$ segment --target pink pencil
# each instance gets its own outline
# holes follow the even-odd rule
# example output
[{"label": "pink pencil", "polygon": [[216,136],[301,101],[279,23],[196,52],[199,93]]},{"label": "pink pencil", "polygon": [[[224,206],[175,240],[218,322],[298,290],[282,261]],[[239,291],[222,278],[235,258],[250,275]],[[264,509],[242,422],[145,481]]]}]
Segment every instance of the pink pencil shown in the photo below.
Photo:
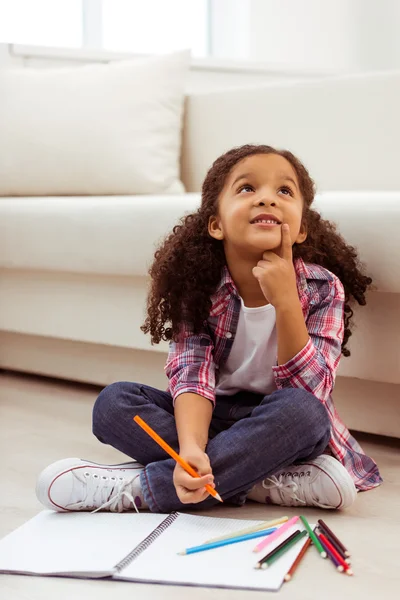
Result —
[{"label": "pink pencil", "polygon": [[279,527],[276,531],[269,536],[262,540],[253,550],[253,552],[258,552],[264,549],[269,544],[277,539],[286,531],[298,521],[299,516],[294,516],[285,523]]}]

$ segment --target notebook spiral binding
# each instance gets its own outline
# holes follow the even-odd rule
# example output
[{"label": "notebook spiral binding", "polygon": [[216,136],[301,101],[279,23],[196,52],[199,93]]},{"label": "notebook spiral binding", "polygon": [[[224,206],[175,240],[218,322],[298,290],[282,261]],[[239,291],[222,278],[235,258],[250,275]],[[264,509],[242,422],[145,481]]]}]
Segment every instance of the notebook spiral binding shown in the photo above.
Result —
[{"label": "notebook spiral binding", "polygon": [[118,572],[122,571],[125,568],[142,553],[174,522],[177,518],[179,516],[177,512],[174,512],[169,515],[141,542],[125,557],[116,565],[115,564],[114,570]]}]

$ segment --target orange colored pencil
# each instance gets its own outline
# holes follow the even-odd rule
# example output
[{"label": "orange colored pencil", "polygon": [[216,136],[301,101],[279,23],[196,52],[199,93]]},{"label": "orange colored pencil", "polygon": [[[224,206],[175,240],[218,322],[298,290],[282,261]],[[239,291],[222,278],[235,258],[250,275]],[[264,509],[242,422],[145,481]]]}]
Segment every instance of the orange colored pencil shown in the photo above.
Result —
[{"label": "orange colored pencil", "polygon": [[[133,419],[152,439],[156,442],[188,473],[193,477],[198,478],[202,477],[197,472],[181,457],[148,425],[137,415]],[[223,502],[221,497],[211,485],[207,484],[205,487],[208,492],[215,498],[221,502]]]}]

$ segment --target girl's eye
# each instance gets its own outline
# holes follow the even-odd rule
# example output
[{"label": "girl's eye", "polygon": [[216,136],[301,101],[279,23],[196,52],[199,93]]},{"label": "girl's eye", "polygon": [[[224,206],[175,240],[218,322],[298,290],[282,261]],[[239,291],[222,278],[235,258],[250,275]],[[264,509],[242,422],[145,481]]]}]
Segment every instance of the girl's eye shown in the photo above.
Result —
[{"label": "girl's eye", "polygon": [[248,185],[244,185],[239,188],[238,193],[246,192],[244,193],[250,192],[254,191],[254,188],[252,186]]},{"label": "girl's eye", "polygon": [[293,195],[291,188],[285,186],[279,189],[280,192],[284,192],[284,195]]}]

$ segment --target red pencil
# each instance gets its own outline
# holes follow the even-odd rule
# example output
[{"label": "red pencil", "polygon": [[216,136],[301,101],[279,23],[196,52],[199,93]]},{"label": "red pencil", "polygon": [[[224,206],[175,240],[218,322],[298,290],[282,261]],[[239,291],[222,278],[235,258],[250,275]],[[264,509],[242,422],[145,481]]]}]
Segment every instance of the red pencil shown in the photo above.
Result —
[{"label": "red pencil", "polygon": [[318,525],[320,529],[323,533],[331,538],[341,550],[342,552],[346,557],[350,557],[350,553],[349,552],[344,545],[333,532],[326,524],[322,519],[318,519]]},{"label": "red pencil", "polygon": [[333,546],[323,533],[320,533],[319,536],[331,553],[339,563],[341,565],[342,565],[347,575],[353,575],[353,571],[351,569],[349,565],[342,557]]},{"label": "red pencil", "polygon": [[323,533],[328,540],[346,562],[350,564],[350,558],[346,556],[342,550],[342,549],[328,533],[328,532],[319,525],[319,531]]}]

